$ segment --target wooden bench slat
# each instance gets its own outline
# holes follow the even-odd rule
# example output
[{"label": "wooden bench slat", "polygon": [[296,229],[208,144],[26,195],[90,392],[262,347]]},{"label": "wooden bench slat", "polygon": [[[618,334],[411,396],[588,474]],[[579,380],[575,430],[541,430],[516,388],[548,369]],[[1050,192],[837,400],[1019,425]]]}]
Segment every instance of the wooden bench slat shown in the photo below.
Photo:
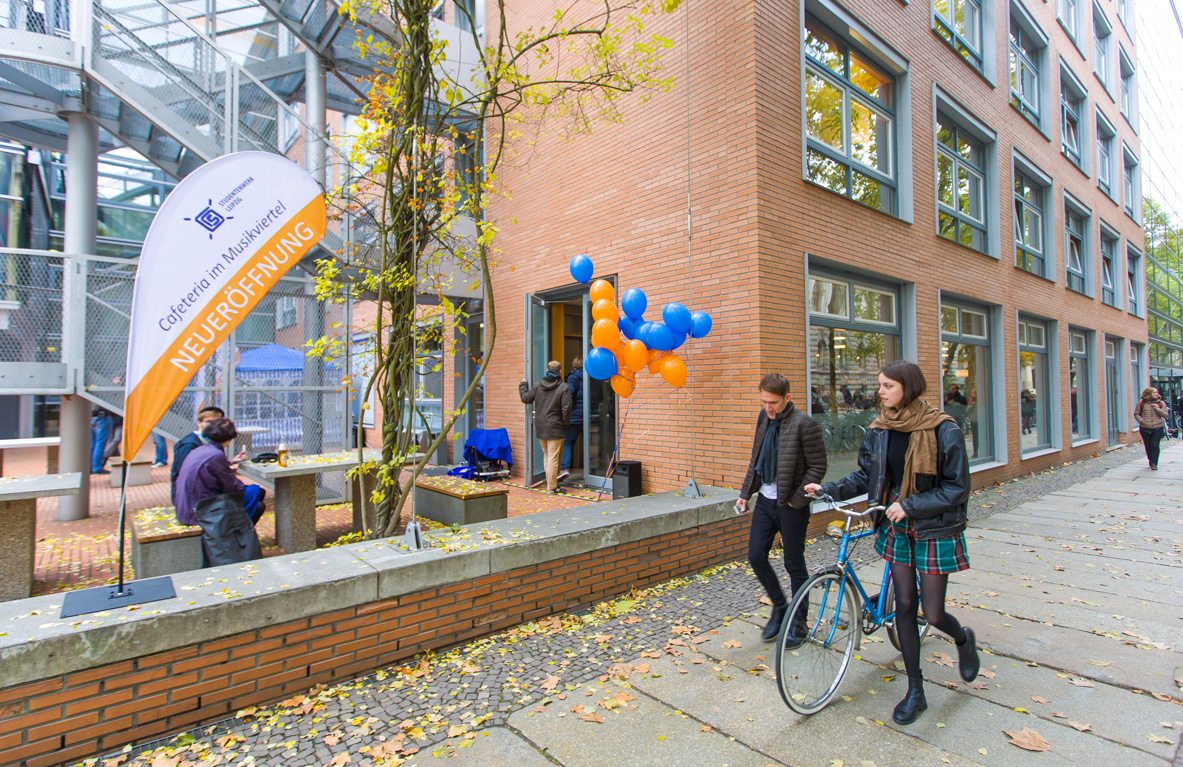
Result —
[{"label": "wooden bench slat", "polygon": [[[416,482],[416,487],[437,492],[464,500],[478,498],[502,495],[508,495],[510,491],[506,488],[489,488],[481,486],[469,489],[467,485],[453,484],[449,486],[443,486],[437,484],[438,480],[419,478]],[[467,480],[451,480],[452,483],[467,483]]]}]

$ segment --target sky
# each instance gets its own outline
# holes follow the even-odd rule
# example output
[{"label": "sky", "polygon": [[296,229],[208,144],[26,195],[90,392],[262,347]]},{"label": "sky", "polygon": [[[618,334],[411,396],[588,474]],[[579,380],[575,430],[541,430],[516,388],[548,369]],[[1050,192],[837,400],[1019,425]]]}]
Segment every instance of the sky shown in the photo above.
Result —
[{"label": "sky", "polygon": [[1141,143],[1142,193],[1161,202],[1177,225],[1183,222],[1183,23],[1183,0],[1127,0],[1134,3],[1139,99],[1139,136]]}]

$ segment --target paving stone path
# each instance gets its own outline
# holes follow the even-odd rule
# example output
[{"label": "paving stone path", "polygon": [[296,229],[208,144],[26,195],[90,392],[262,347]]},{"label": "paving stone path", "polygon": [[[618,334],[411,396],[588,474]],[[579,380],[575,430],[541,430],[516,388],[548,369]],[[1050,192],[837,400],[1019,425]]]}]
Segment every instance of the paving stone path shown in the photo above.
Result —
[{"label": "paving stone path", "polygon": [[[977,631],[983,649],[983,678],[967,687],[943,656],[956,655],[951,644],[935,636],[925,640],[928,711],[910,728],[885,724],[906,686],[898,655],[880,634],[867,637],[834,702],[813,717],[798,717],[785,707],[776,688],[771,645],[758,639],[766,614],[758,585],[745,563],[733,563],[615,600],[583,614],[558,616],[330,688],[318,688],[269,708],[247,709],[233,719],[137,747],[123,755],[125,764],[162,767],[193,765],[569,765],[813,765],[817,766],[1093,764],[1183,766],[1179,748],[1183,725],[1183,589],[1178,580],[1183,567],[1183,448],[1171,442],[1156,473],[1146,470],[1140,448],[1122,450],[982,491],[972,499],[970,553],[973,570],[954,576],[948,593],[956,615]],[[1046,752],[1025,751],[1007,741],[1027,727],[1050,744]],[[834,546],[821,539],[807,549],[811,565],[832,561]],[[883,566],[866,544],[860,576],[875,581]]]}]

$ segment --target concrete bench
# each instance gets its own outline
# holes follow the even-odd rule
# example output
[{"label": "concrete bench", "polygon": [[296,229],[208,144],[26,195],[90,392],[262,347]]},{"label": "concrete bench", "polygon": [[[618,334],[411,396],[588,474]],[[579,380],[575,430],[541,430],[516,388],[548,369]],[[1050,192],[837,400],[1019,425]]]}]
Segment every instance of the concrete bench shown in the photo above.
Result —
[{"label": "concrete bench", "polygon": [[417,515],[448,525],[465,525],[507,518],[508,488],[495,487],[454,477],[427,477],[421,476],[416,479],[414,501],[414,508]]},{"label": "concrete bench", "polygon": [[[127,487],[152,484],[151,469],[151,460],[131,460],[129,463]],[[120,489],[124,462],[112,461],[109,478],[111,488]]]},{"label": "concrete bench", "polygon": [[135,512],[132,523],[131,562],[137,580],[201,569],[202,565],[202,529],[198,526],[187,526],[176,523],[174,507],[155,507]]},{"label": "concrete bench", "polygon": [[38,498],[78,494],[81,489],[81,475],[77,473],[7,478],[0,478],[0,549],[5,553],[0,559],[0,601],[31,597],[36,553],[36,502]]},{"label": "concrete bench", "polygon": [[0,440],[0,476],[4,476],[4,454],[9,450],[43,447],[47,448],[46,474],[58,474],[58,461],[60,441],[60,437],[44,437],[40,438],[10,439]]}]

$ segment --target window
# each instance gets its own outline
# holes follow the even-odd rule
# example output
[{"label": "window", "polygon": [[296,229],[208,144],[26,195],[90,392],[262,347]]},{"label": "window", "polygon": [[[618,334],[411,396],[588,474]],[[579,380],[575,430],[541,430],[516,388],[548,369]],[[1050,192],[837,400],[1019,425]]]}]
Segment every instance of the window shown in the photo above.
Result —
[{"label": "window", "polygon": [[476,9],[475,4],[475,0],[456,0],[455,6],[456,16],[456,26],[465,31],[471,32],[473,28],[472,23],[475,19]]},{"label": "window", "polygon": [[946,115],[938,114],[936,123],[938,235],[983,253],[987,252],[985,188],[985,151],[982,143],[955,124]]},{"label": "window", "polygon": [[980,71],[983,69],[983,52],[982,9],[979,0],[933,0],[933,29],[963,57],[972,66]]},{"label": "window", "polygon": [[1110,122],[1098,108],[1097,113],[1096,136],[1097,162],[1097,179],[1098,187],[1113,199],[1116,193],[1113,185],[1114,167],[1114,156],[1113,149],[1116,136],[1115,130]]},{"label": "window", "polygon": [[1127,28],[1130,26],[1129,19],[1129,11],[1131,3],[1131,0],[1117,0],[1117,13],[1118,17]]},{"label": "window", "polygon": [[1101,258],[1102,302],[1108,305],[1116,307],[1116,284],[1114,280],[1114,264],[1116,255],[1117,239],[1102,229],[1099,235]]},{"label": "window", "polygon": [[988,460],[994,456],[991,405],[992,400],[990,384],[991,378],[990,342],[988,324],[988,314],[985,309],[943,303],[941,311],[942,335],[942,395],[944,411],[955,418],[962,430],[971,464]]},{"label": "window", "polygon": [[1064,209],[1065,231],[1065,263],[1067,288],[1080,293],[1088,293],[1089,254],[1085,234],[1088,230],[1088,215],[1066,196]]},{"label": "window", "polygon": [[1051,447],[1051,438],[1049,396],[1049,357],[1047,345],[1048,337],[1046,324],[1040,321],[1021,317],[1018,324],[1019,365],[1018,370],[1018,392],[1020,419],[1020,445],[1022,452],[1026,453]]},{"label": "window", "polygon": [[1140,255],[1132,248],[1127,248],[1126,264],[1127,268],[1127,311],[1137,316],[1143,316],[1140,298],[1142,292],[1140,274]]},{"label": "window", "polygon": [[1085,142],[1085,125],[1082,118],[1087,114],[1087,92],[1075,77],[1067,68],[1061,66],[1061,132],[1062,152],[1068,159],[1087,173],[1082,152]]},{"label": "window", "polygon": [[1123,143],[1123,202],[1126,213],[1136,221],[1139,221],[1139,209],[1141,205],[1138,172],[1138,164],[1137,159]]},{"label": "window", "polygon": [[1123,50],[1120,50],[1119,58],[1120,86],[1120,104],[1121,112],[1131,126],[1135,126],[1135,118],[1137,106],[1134,66]]},{"label": "window", "polygon": [[1047,43],[1040,44],[1025,30],[1021,27],[1019,22],[1013,15],[1011,19],[1009,63],[1011,83],[1011,104],[1032,122],[1038,126],[1040,121],[1040,96],[1039,63]]},{"label": "window", "polygon": [[810,299],[810,414],[821,424],[831,473],[835,476],[844,475],[857,467],[857,452],[867,428],[876,415],[875,402],[879,369],[900,357],[900,332],[897,290],[891,287],[874,285],[838,275],[811,274],[808,288]]},{"label": "window", "polygon": [[1090,340],[1084,331],[1069,330],[1069,372],[1070,396],[1071,436],[1074,441],[1088,439],[1094,436],[1090,409],[1092,374]]},{"label": "window", "polygon": [[279,296],[275,302],[275,328],[278,330],[295,325],[297,320],[297,308],[299,297],[295,296]]},{"label": "window", "polygon": [[1142,353],[1143,345],[1131,341],[1129,350],[1130,364],[1130,385],[1129,390],[1131,394],[1131,406],[1135,408],[1137,402],[1141,396],[1143,376],[1142,369]]},{"label": "window", "polygon": [[1111,94],[1112,64],[1111,50],[1112,40],[1112,27],[1099,6],[1094,2],[1093,7],[1093,59],[1094,74]]},{"label": "window", "polygon": [[1030,176],[1016,168],[1014,172],[1015,195],[1014,200],[1014,229],[1016,253],[1015,264],[1020,268],[1041,276],[1046,276],[1046,265],[1044,245],[1044,207],[1047,190]]},{"label": "window", "polygon": [[894,119],[894,82],[875,67],[859,52],[851,48],[815,21],[807,18],[805,28],[806,77],[805,100],[807,145],[807,179],[865,205],[894,215],[896,208],[896,191]]},{"label": "window", "polygon": [[1074,43],[1079,39],[1080,17],[1079,0],[1058,0],[1058,17],[1063,27],[1073,39]]}]

